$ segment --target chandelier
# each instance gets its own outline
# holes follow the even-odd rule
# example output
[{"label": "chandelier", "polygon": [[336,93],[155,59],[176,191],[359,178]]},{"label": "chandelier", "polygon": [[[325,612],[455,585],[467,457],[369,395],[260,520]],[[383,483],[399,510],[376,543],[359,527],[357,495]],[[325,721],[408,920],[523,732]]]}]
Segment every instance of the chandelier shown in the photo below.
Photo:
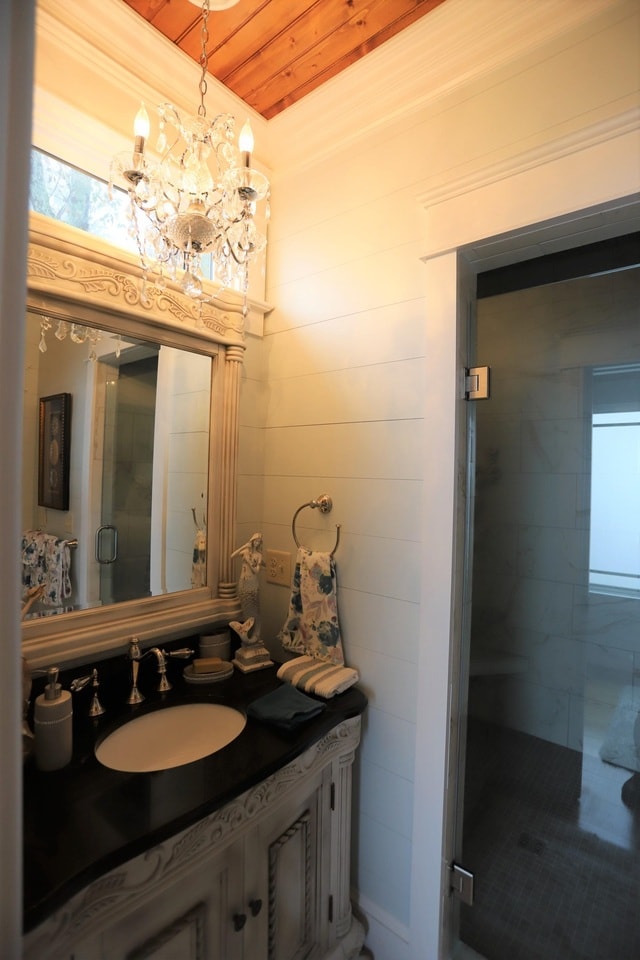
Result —
[{"label": "chandelier", "polygon": [[234,141],[235,117],[222,113],[209,120],[206,110],[208,18],[211,4],[220,9],[232,5],[236,0],[190,0],[202,8],[199,94],[200,102],[196,116],[182,114],[171,102],[158,105],[159,132],[156,148],[157,158],[150,158],[144,150],[150,131],[150,120],[143,103],[135,118],[133,150],[118,154],[112,159],[110,183],[124,186],[129,196],[130,231],[136,244],[143,272],[143,299],[149,279],[161,285],[168,279],[179,281],[184,293],[200,302],[209,299],[203,289],[203,257],[211,256],[213,279],[222,286],[243,292],[246,307],[249,265],[266,247],[266,237],[257,229],[254,219],[258,202],[266,199],[265,219],[268,219],[269,182],[263,174],[251,167],[253,136],[248,119],[240,131],[237,146]]},{"label": "chandelier", "polygon": [[40,339],[38,345],[39,351],[44,354],[47,350],[46,334],[55,326],[54,336],[57,340],[62,341],[69,337],[69,341],[79,345],[88,344],[88,360],[93,362],[97,360],[96,346],[102,340],[114,340],[115,357],[119,359],[122,345],[120,335],[112,334],[74,322],[61,319],[55,321],[44,315],[40,315]]}]

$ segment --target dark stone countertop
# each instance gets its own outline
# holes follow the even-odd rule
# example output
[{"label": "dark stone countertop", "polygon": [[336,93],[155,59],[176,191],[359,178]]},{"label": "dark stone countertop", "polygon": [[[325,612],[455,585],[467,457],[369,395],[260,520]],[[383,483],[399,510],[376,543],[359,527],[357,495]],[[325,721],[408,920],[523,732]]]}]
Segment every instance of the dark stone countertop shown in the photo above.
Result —
[{"label": "dark stone countertop", "polygon": [[[91,721],[87,714],[92,693],[90,686],[74,696],[74,745],[72,762],[62,770],[44,773],[37,769],[32,755],[24,763],[24,932],[29,932],[95,879],[210,814],[289,763],[344,720],[362,714],[368,701],[356,686],[325,702],[326,710],[291,733],[248,717],[240,737],[213,755],[173,769],[149,773],[122,773],[103,767],[93,755],[96,742],[122,723],[152,709],[196,701],[228,704],[245,712],[248,704],[279,685],[276,666],[242,675],[237,668],[229,679],[206,685],[186,683],[182,676],[185,661],[170,660],[168,674],[175,688],[166,694],[151,693],[157,683],[154,658],[147,658],[141,667],[139,686],[147,698],[140,706],[127,706],[128,663],[121,657],[101,665],[99,698],[107,710],[105,716]],[[83,671],[79,670],[60,677],[66,690],[70,679]],[[34,683],[33,700],[38,691]]]}]

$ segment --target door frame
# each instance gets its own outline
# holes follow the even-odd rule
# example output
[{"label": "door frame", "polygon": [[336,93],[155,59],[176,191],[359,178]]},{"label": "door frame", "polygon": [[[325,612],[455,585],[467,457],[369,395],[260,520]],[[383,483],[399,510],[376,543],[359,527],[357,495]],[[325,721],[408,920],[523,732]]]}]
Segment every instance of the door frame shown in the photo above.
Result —
[{"label": "door frame", "polygon": [[[620,177],[617,181],[610,162],[602,166],[601,145],[519,174],[518,192],[508,177],[500,184],[504,201],[496,207],[495,183],[433,206],[425,202],[425,236],[429,236],[429,251],[424,254],[426,339],[424,392],[425,454],[425,507],[423,517],[423,557],[416,741],[415,796],[421,798],[414,811],[413,849],[422,854],[413,858],[409,956],[414,960],[430,957],[449,960],[454,946],[454,910],[449,891],[449,866],[454,856],[457,774],[460,750],[464,748],[459,706],[463,648],[468,648],[465,621],[464,572],[467,519],[467,403],[463,398],[463,370],[469,354],[469,322],[476,301],[469,288],[480,271],[541,255],[551,244],[556,251],[639,229],[640,217],[640,186],[636,172],[630,172],[629,157],[638,155],[638,148],[620,138],[616,144]],[[572,208],[573,195],[595,198],[591,207]],[[602,200],[614,182],[630,190]],[[473,239],[481,223],[496,230]],[[557,165],[557,178],[550,177],[549,168]],[[547,189],[551,179],[555,185],[554,192]]]},{"label": "door frame", "polygon": [[[460,414],[458,425],[459,486],[460,508],[457,514],[455,554],[457,561],[454,571],[456,587],[459,629],[452,647],[451,667],[451,732],[448,772],[448,797],[444,839],[447,863],[459,862],[463,867],[462,854],[466,755],[467,711],[469,688],[472,614],[475,493],[476,463],[476,402],[465,401],[466,415]],[[473,288],[482,269],[472,269],[463,250],[458,256],[458,333],[462,366],[490,363],[491,357],[477,355],[477,296]],[[449,954],[460,960],[485,960],[478,953],[457,939],[460,917],[459,900],[450,896],[445,909],[448,913]],[[560,226],[569,230],[561,233],[558,224],[549,225],[551,236],[563,252],[580,249],[581,245],[576,245],[571,230],[575,222],[570,215]],[[594,226],[592,242],[612,239],[606,228]],[[630,220],[621,236],[634,229]],[[635,202],[636,218],[640,217],[640,202]],[[593,217],[601,218],[600,209]],[[537,259],[537,253],[527,259]],[[550,277],[547,282],[559,282]],[[594,266],[594,273],[601,272]]]}]

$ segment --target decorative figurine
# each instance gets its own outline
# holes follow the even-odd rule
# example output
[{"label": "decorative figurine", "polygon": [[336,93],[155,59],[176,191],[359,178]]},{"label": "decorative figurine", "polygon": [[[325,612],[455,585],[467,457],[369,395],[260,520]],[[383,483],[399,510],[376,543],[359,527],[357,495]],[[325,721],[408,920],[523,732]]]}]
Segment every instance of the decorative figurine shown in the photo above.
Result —
[{"label": "decorative figurine", "polygon": [[196,531],[193,549],[191,579],[191,586],[195,588],[206,585],[206,520],[203,513],[202,524],[199,524],[196,515],[196,510],[192,507],[192,514]]},{"label": "decorative figurine", "polygon": [[249,646],[253,641],[248,637],[254,625],[254,618],[250,617],[245,622],[235,621],[231,621],[229,625],[239,637],[243,646]]},{"label": "decorative figurine", "polygon": [[263,538],[261,533],[254,533],[248,541],[231,554],[232,558],[239,556],[243,559],[238,585],[238,595],[241,607],[242,621],[234,621],[230,625],[240,638],[241,643],[233,662],[243,673],[272,666],[268,650],[261,644],[261,631],[259,585],[259,571],[265,565],[262,554]]},{"label": "decorative figurine", "polygon": [[259,571],[265,565],[262,552],[263,546],[262,533],[254,533],[248,541],[231,554],[232,559],[239,555],[242,559],[242,565],[238,585],[238,596],[240,601],[243,620],[247,621],[251,616],[254,620],[252,640],[256,642],[260,640],[261,628],[259,606]]},{"label": "decorative figurine", "polygon": [[21,607],[21,619],[25,620],[32,606],[43,597],[46,587],[45,583],[29,587],[23,596]]}]

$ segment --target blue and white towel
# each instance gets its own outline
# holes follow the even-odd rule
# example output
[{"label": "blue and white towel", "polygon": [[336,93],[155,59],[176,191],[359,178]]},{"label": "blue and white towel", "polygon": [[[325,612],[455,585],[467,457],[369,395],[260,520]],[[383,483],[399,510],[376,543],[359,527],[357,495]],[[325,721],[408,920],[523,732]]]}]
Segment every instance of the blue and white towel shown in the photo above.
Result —
[{"label": "blue and white towel", "polygon": [[44,586],[44,592],[41,601],[44,605],[60,607],[71,595],[72,591],[70,575],[70,551],[67,541],[38,530],[26,531],[22,538],[22,584],[25,591],[37,586]]},{"label": "blue and white towel", "polygon": [[199,529],[194,540],[192,559],[191,586],[195,588],[206,585],[206,535],[203,530]]},{"label": "blue and white towel", "polygon": [[311,656],[319,660],[341,665],[344,660],[337,605],[337,589],[335,563],[331,555],[325,552],[314,552],[301,547],[298,551],[287,618],[279,636],[284,647],[294,652]]}]

